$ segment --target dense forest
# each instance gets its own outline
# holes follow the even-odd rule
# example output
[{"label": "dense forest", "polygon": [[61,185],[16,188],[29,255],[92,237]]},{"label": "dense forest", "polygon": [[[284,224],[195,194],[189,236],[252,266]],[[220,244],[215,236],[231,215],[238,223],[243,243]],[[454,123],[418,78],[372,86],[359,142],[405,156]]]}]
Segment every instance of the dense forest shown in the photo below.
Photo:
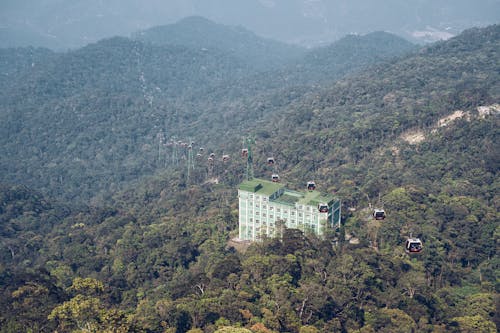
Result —
[{"label": "dense forest", "polygon": [[[347,37],[325,48],[292,52],[274,42],[268,47],[281,62],[275,69],[262,68],[262,57],[245,58],[219,41],[225,32],[220,27],[202,48],[161,36],[162,29],[154,30],[154,40],[111,38],[65,54],[34,48],[0,50],[0,305],[0,332],[262,332],[496,332],[499,325],[499,190],[500,25],[465,31],[455,38],[418,48],[387,32]],[[253,138],[255,175],[267,178],[277,169],[287,187],[300,190],[308,179],[314,179],[321,191],[335,194],[343,200],[342,227],[321,237],[286,228],[277,237],[250,244],[234,242],[238,222],[237,185],[244,178],[246,165],[239,155],[245,138]],[[423,240],[424,252],[411,256],[404,252],[404,242],[410,234]],[[387,216],[382,222],[371,218],[372,207],[383,206]],[[255,49],[255,36],[241,35],[240,45]],[[271,154],[277,161],[274,171],[264,163]],[[186,39],[200,29],[185,28]],[[217,156],[213,164],[206,163],[209,152]],[[193,24],[210,24],[198,19]],[[221,154],[231,157],[223,163]]]}]

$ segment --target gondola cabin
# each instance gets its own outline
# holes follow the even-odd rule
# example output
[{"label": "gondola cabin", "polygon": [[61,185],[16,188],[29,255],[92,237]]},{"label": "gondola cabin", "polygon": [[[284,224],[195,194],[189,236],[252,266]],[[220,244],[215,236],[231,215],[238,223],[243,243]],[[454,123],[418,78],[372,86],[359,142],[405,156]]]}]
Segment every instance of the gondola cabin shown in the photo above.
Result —
[{"label": "gondola cabin", "polygon": [[248,155],[248,149],[242,149],[241,152],[241,156],[243,157],[247,157]]},{"label": "gondola cabin", "polygon": [[278,174],[273,174],[272,177],[272,182],[280,182],[280,178]]},{"label": "gondola cabin", "polygon": [[327,213],[328,211],[328,205],[324,203],[320,203],[318,206],[318,209],[320,213]]},{"label": "gondola cabin", "polygon": [[307,183],[307,187],[308,191],[314,191],[316,187],[316,185],[314,181],[310,181]]},{"label": "gondola cabin", "polygon": [[275,161],[273,157],[269,157],[267,160],[268,165],[272,165],[276,162]]},{"label": "gondola cabin", "polygon": [[375,219],[376,220],[381,220],[385,219],[386,215],[384,210],[382,209],[375,209],[373,212],[373,216]]},{"label": "gondola cabin", "polygon": [[407,253],[414,254],[419,253],[421,252],[423,248],[422,241],[418,238],[408,238],[406,241],[405,246],[405,250]]}]

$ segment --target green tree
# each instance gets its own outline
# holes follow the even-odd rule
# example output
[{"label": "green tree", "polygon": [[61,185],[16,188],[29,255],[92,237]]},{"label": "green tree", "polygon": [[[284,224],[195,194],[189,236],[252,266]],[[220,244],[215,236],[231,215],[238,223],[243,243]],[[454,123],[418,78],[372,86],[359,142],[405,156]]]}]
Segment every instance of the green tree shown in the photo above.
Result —
[{"label": "green tree", "polygon": [[484,318],[480,315],[476,315],[472,316],[465,316],[452,318],[450,325],[454,332],[461,333],[493,333],[497,332],[497,328],[494,322]]}]

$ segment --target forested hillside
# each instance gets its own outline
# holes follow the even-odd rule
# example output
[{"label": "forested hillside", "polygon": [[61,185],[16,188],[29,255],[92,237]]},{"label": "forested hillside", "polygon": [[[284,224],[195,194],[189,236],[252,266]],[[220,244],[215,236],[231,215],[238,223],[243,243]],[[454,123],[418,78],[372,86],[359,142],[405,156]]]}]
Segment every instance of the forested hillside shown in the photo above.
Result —
[{"label": "forested hillside", "polygon": [[[196,142],[196,149],[202,146],[214,150],[220,155],[226,143],[234,141],[220,135],[229,131],[249,131],[253,127],[244,122],[258,122],[275,108],[284,106],[319,82],[331,82],[370,63],[376,63],[407,50],[409,43],[386,34],[375,43],[370,37],[350,39],[358,42],[341,41],[331,47],[332,55],[320,57],[311,62],[315,51],[311,51],[298,66],[290,64],[287,70],[259,72],[259,60],[240,59],[226,49],[189,47],[193,44],[160,46],[122,38],[108,39],[75,51],[64,53],[54,53],[41,49],[13,49],[3,50],[1,86],[6,87],[0,91],[0,166],[5,172],[0,175],[1,181],[26,184],[50,194],[72,199],[85,200],[119,188],[123,185],[163,169],[173,159],[164,156],[172,153],[172,147],[162,146],[175,137],[179,140]],[[275,50],[269,41],[262,39],[258,42],[270,51]],[[224,36],[230,34],[231,29],[218,27],[217,32]],[[188,38],[197,34],[188,29],[184,34]],[[307,75],[302,75],[303,68],[310,67]],[[368,45],[360,48],[361,41],[365,41]],[[387,45],[382,50],[377,44]]]},{"label": "forested hillside", "polygon": [[[15,82],[17,89],[3,91],[0,117],[2,181],[14,184],[0,186],[0,277],[1,297],[0,332],[41,331],[193,332],[496,332],[500,324],[499,304],[499,167],[500,57],[500,26],[469,30],[448,41],[439,43],[369,66],[346,62],[339,75],[314,86],[312,76],[277,89],[259,91],[251,79],[252,65],[223,54],[172,46],[155,46],[120,38],[103,41],[74,52],[58,55],[41,67],[17,66],[24,80]],[[244,247],[228,240],[235,236],[238,218],[236,185],[244,178],[245,162],[238,156],[245,137],[253,137],[255,176],[268,178],[274,171],[264,162],[272,154],[281,178],[288,188],[301,188],[313,178],[321,191],[336,194],[343,199],[342,228],[321,239],[287,228],[278,237]],[[411,256],[404,252],[404,242],[410,234],[423,240],[424,252]],[[380,222],[371,218],[371,209],[382,205],[388,216]],[[336,58],[319,49],[315,68]],[[206,162],[209,152],[217,154],[213,165]],[[61,205],[60,198],[78,198],[78,206],[70,200]],[[191,145],[195,168],[188,168]],[[221,154],[231,155],[223,164]]]}]

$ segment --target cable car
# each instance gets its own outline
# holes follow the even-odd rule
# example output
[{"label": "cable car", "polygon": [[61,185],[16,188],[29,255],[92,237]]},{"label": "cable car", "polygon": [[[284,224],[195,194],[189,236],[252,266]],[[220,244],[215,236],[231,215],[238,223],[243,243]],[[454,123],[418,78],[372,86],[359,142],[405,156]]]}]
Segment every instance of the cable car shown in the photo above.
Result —
[{"label": "cable car", "polygon": [[269,157],[267,160],[268,165],[272,165],[276,162],[275,161],[273,157]]},{"label": "cable car", "polygon": [[314,181],[308,181],[307,184],[307,188],[310,192],[311,191],[315,190],[316,186],[316,185]]},{"label": "cable car", "polygon": [[386,215],[384,210],[382,209],[375,209],[373,213],[373,218],[374,216],[375,220],[381,220],[385,219]]},{"label": "cable car", "polygon": [[242,149],[241,152],[241,156],[243,157],[247,157],[248,155],[248,149]]},{"label": "cable car", "polygon": [[411,238],[411,237],[407,239],[405,245],[405,251],[410,254],[415,253],[419,253],[421,252],[423,248],[422,241],[418,238]]},{"label": "cable car", "polygon": [[222,161],[225,162],[229,161],[230,158],[229,155],[223,155],[222,157]]},{"label": "cable car", "polygon": [[272,177],[272,182],[280,182],[280,178],[278,174],[273,174]]},{"label": "cable car", "polygon": [[320,213],[324,213],[328,212],[328,205],[324,203],[320,203],[319,205],[318,203],[318,209]]}]

